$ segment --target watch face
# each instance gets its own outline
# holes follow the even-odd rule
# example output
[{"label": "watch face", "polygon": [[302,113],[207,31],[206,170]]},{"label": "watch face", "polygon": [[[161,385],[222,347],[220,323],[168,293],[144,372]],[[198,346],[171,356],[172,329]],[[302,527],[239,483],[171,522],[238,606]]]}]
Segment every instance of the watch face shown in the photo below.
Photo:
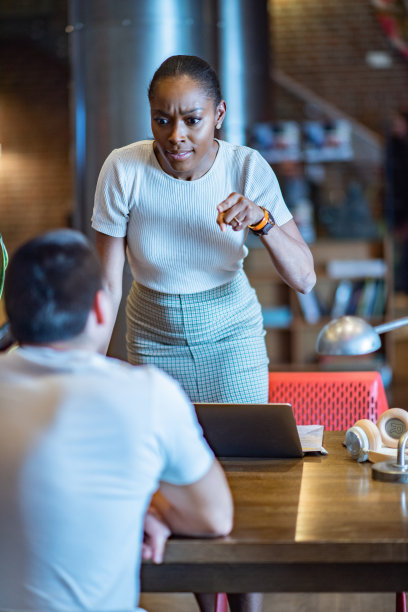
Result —
[{"label": "watch face", "polygon": [[260,235],[264,235],[268,234],[270,230],[274,227],[275,223],[274,219],[272,215],[269,211],[265,209],[266,214],[267,212],[268,219],[267,223],[265,225],[259,232]]},{"label": "watch face", "polygon": [[264,235],[268,234],[275,224],[274,222],[271,222],[271,218],[262,229],[258,232],[260,235]]}]

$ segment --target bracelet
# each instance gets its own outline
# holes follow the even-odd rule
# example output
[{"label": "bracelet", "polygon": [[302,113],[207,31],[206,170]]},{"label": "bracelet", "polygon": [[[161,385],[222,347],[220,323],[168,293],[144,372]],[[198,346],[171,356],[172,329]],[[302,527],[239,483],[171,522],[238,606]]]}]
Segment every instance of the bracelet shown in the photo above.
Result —
[{"label": "bracelet", "polygon": [[264,208],[260,207],[263,211],[264,212],[264,216],[258,224],[254,225],[248,225],[248,228],[252,230],[256,231],[260,230],[265,226],[269,219],[269,215],[268,211]]},{"label": "bracelet", "polygon": [[264,217],[257,225],[253,226],[249,225],[248,227],[250,231],[254,234],[258,236],[264,236],[268,234],[271,229],[275,226],[275,221],[271,213],[265,208],[261,207],[264,212]]}]

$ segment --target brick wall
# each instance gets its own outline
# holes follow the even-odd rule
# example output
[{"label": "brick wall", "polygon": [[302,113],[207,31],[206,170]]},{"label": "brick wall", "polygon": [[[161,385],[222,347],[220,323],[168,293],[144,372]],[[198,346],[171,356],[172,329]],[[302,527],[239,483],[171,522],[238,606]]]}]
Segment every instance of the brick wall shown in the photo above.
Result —
[{"label": "brick wall", "polygon": [[[376,132],[383,133],[392,110],[399,105],[408,106],[408,62],[394,48],[383,33],[370,0],[270,0],[271,27],[273,38],[273,59],[275,66],[309,89]],[[287,96],[280,88],[276,88],[276,113],[279,119],[298,117],[305,109],[296,101]],[[367,52],[382,51],[391,55],[392,65],[388,68],[378,69],[369,66],[366,60]]]},{"label": "brick wall", "polygon": [[[70,161],[69,72],[67,56],[58,58],[52,43],[53,30],[59,32],[59,45],[66,15],[66,2],[62,0],[25,1],[5,0],[1,8],[3,40],[0,49],[0,141],[3,147],[0,162],[0,227],[10,251],[27,238],[46,229],[67,224],[72,206],[72,167]],[[408,63],[391,46],[381,29],[369,0],[270,0],[273,61],[278,68],[317,94],[379,133],[383,132],[391,110],[398,104],[408,104]],[[277,117],[282,118],[305,118],[305,105],[275,87]],[[392,66],[387,69],[374,69],[365,62],[368,51],[386,51],[392,56]],[[19,39],[12,38],[16,20],[23,17],[25,26]]]},{"label": "brick wall", "polygon": [[68,223],[72,206],[72,167],[70,159],[69,70],[67,39],[65,28],[67,16],[67,0],[2,0],[0,10],[0,139],[2,150],[0,161],[0,228],[10,253],[25,240],[48,229],[64,226]]},{"label": "brick wall", "polygon": [[30,237],[45,230],[66,225],[72,206],[71,167],[69,156],[70,146],[70,134],[68,100],[68,77],[66,64],[60,62],[35,45],[25,41],[4,43],[0,49],[0,65],[6,68],[0,71],[0,114],[2,155],[0,159],[0,228],[9,251],[13,251],[18,244]]}]

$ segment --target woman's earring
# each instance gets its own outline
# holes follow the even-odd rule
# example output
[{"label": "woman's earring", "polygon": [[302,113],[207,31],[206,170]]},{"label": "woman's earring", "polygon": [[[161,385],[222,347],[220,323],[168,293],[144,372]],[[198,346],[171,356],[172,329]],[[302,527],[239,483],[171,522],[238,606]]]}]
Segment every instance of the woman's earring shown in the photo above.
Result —
[{"label": "woman's earring", "polygon": [[222,123],[220,122],[216,124],[216,129],[221,129]]}]

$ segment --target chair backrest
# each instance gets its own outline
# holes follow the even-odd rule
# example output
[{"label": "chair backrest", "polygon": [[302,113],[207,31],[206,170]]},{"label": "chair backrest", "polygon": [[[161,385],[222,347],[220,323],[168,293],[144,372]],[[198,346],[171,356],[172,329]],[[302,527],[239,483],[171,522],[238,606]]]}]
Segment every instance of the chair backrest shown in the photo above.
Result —
[{"label": "chair backrest", "polygon": [[356,421],[363,418],[376,422],[380,414],[389,408],[380,373],[373,371],[347,372],[269,372],[269,402],[286,402],[291,403],[297,425],[314,424],[323,424],[326,430],[343,430],[353,426]]}]

